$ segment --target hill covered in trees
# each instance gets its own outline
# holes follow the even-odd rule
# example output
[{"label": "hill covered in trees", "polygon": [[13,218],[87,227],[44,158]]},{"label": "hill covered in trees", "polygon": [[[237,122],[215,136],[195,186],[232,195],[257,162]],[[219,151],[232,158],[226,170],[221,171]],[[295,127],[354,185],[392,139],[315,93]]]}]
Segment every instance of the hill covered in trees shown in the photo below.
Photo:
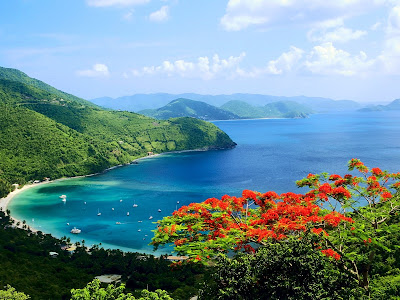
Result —
[{"label": "hill covered in trees", "polygon": [[191,117],[204,120],[224,120],[239,119],[240,117],[233,113],[228,111],[208,104],[204,102],[191,100],[189,99],[180,98],[172,101],[166,105],[160,108],[154,110],[150,109],[139,111],[138,113],[142,114],[159,119],[166,119],[178,117]]},{"label": "hill covered in trees", "polygon": [[68,176],[82,175],[99,172],[112,166],[127,163],[150,152],[159,153],[169,151],[194,149],[225,148],[233,147],[235,143],[223,132],[213,124],[190,118],[179,118],[166,121],[160,121],[130,112],[108,111],[100,108],[87,101],[59,91],[40,81],[32,79],[18,70],[1,68],[0,75],[0,198],[11,191],[11,183],[23,184],[30,180],[41,180],[46,177],[53,179]]},{"label": "hill covered in trees", "polygon": [[246,102],[237,100],[231,100],[220,107],[223,109],[237,115],[241,118],[302,118],[306,117],[314,111],[307,106],[298,103],[293,101],[281,101],[269,103],[262,106],[258,106],[252,105]]}]

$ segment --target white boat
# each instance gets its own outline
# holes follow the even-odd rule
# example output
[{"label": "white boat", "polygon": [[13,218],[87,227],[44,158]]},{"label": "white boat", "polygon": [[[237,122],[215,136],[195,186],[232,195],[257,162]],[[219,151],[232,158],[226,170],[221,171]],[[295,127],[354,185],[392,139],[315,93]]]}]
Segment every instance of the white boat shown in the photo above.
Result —
[{"label": "white boat", "polygon": [[141,229],[138,229],[138,232],[141,232]]},{"label": "white boat", "polygon": [[66,198],[63,198],[62,201],[65,202],[66,202]]},{"label": "white boat", "polygon": [[120,222],[116,222],[117,225],[120,225],[122,223]]},{"label": "white boat", "polygon": [[161,209],[158,209],[158,212],[161,212]]},{"label": "white boat", "polygon": [[98,211],[97,216],[101,216],[101,213],[99,212],[99,208]]},{"label": "white boat", "polygon": [[81,230],[75,227],[70,231],[70,232],[74,234],[78,234],[81,233]]},{"label": "white boat", "polygon": [[133,207],[138,207],[138,205],[137,204],[133,204]]},{"label": "white boat", "polygon": [[66,195],[62,195],[58,197],[62,199],[68,197]]},{"label": "white boat", "polygon": [[127,212],[127,216],[129,216],[129,212]]},{"label": "white boat", "polygon": [[151,216],[150,215],[149,220],[153,219],[153,216]]},{"label": "white boat", "polygon": [[140,223],[142,223],[142,220],[137,221]]},{"label": "white boat", "polygon": [[120,198],[120,202],[123,202],[122,198],[121,200]]},{"label": "white boat", "polygon": [[111,209],[114,211],[114,208]]}]

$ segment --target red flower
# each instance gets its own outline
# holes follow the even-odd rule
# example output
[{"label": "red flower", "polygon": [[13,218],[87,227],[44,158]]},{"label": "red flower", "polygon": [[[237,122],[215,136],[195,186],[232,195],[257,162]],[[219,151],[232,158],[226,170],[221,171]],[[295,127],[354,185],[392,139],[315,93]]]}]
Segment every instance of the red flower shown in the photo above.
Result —
[{"label": "red flower", "polygon": [[335,259],[335,260],[339,260],[341,256],[338,253],[331,249],[325,249],[327,250],[322,250],[321,252],[328,257],[331,257]]}]

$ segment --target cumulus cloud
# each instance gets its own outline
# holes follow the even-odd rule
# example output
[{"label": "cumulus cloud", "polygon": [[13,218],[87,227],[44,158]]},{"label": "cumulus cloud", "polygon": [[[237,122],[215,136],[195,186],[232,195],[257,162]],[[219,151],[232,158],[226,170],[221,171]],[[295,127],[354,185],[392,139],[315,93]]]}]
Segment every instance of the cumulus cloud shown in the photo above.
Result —
[{"label": "cumulus cloud", "polygon": [[252,0],[230,0],[227,5],[225,15],[221,18],[220,22],[223,28],[229,31],[236,31],[244,29],[250,26],[272,24],[285,20],[285,22],[305,22],[310,23],[343,17],[367,11],[379,5],[384,5],[388,0],[337,0],[333,1],[321,0]]},{"label": "cumulus cloud", "polygon": [[388,74],[395,75],[400,75],[400,4],[392,8],[389,14],[387,22],[386,31],[386,37],[383,49],[378,59],[382,66],[382,71]]},{"label": "cumulus cloud", "polygon": [[366,74],[373,66],[375,62],[373,59],[369,60],[365,52],[361,51],[358,55],[353,55],[341,49],[335,48],[331,42],[327,42],[313,48],[307,57],[304,66],[307,70],[314,74],[329,75],[345,75],[343,76],[361,75]]},{"label": "cumulus cloud", "polygon": [[154,12],[149,15],[149,20],[153,22],[163,22],[169,19],[169,7],[167,6],[162,6],[160,9]]},{"label": "cumulus cloud", "polygon": [[211,58],[206,56],[197,58],[197,61],[193,61],[177,60],[172,62],[170,61],[165,61],[161,64],[157,66],[146,66],[139,70],[133,70],[132,73],[135,76],[140,76],[162,74],[169,76],[178,76],[188,78],[200,78],[206,80],[212,79],[218,76],[227,77],[234,77],[240,63],[246,55],[243,51],[238,57],[231,56],[226,59],[222,59],[216,54]]},{"label": "cumulus cloud", "polygon": [[90,69],[84,70],[80,70],[76,72],[78,76],[87,77],[105,77],[109,76],[109,72],[108,67],[104,64],[98,64],[100,63],[93,65],[94,66]]},{"label": "cumulus cloud", "polygon": [[132,6],[136,5],[145,4],[149,2],[151,0],[86,0],[87,4],[90,6],[99,7],[118,6]]}]

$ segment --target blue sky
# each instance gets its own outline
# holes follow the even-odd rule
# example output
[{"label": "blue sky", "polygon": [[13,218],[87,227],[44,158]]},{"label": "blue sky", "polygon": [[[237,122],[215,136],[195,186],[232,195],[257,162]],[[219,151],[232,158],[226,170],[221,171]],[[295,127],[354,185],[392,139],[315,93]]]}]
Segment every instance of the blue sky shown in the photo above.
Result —
[{"label": "blue sky", "polygon": [[257,93],[281,96],[295,96],[300,95],[329,97],[335,99],[351,99],[363,102],[388,102],[400,97],[400,0],[159,0],[0,0],[0,66],[19,69],[62,90],[87,99],[105,96],[117,97],[131,94],[164,92],[173,93],[192,92],[206,94]]}]

